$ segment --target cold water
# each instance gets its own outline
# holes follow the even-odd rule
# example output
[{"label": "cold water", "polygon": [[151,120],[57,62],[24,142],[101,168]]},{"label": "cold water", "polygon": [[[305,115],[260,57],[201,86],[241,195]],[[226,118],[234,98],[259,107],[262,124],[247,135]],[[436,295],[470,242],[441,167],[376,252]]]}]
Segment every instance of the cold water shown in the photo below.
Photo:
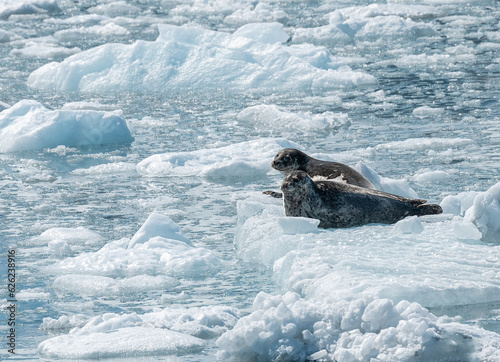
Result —
[{"label": "cold water", "polygon": [[[479,361],[500,359],[500,151],[500,41],[498,4],[494,1],[391,1],[374,4],[368,1],[133,1],[5,0],[0,2],[0,214],[1,265],[8,265],[8,251],[15,251],[15,299],[9,296],[7,266],[2,271],[2,359],[83,359],[114,358],[170,360],[318,360]],[[296,147],[315,157],[345,163],[359,170],[380,190],[441,204],[444,214],[406,219],[394,225],[373,225],[337,230],[318,230],[313,219],[287,219],[280,201],[261,194],[266,190],[278,190],[283,176],[269,166],[275,154],[284,147]],[[15,354],[9,352],[9,308],[15,304]]]}]

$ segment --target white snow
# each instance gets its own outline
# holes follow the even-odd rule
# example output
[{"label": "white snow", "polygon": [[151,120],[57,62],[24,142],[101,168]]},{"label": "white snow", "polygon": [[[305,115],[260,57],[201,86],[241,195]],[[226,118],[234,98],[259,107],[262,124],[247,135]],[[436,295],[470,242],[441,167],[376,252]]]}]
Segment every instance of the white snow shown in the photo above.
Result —
[{"label": "white snow", "polygon": [[96,145],[122,143],[131,143],[133,139],[124,119],[115,112],[102,112],[90,110],[89,111],[49,110],[37,101],[23,100],[0,113],[0,152],[11,152],[49,148],[53,148],[62,145],[70,147],[89,145]]},{"label": "white snow", "polygon": [[[54,89],[61,91],[81,91],[99,93],[122,91],[164,91],[174,89],[212,89],[223,88],[229,90],[268,90],[278,87],[282,89],[336,89],[343,87],[374,85],[376,81],[374,77],[365,73],[354,71],[347,66],[343,66],[336,69],[320,69],[311,64],[306,56],[304,60],[296,53],[290,53],[287,46],[279,43],[269,44],[247,38],[248,31],[241,30],[246,37],[194,27],[179,27],[171,25],[158,24],[160,34],[155,42],[137,41],[132,44],[105,44],[74,55],[59,63],[55,62],[47,64],[33,72],[28,79],[28,85],[33,88]],[[283,31],[277,25],[253,24],[249,26],[258,34],[258,38],[267,41],[282,39]]]}]

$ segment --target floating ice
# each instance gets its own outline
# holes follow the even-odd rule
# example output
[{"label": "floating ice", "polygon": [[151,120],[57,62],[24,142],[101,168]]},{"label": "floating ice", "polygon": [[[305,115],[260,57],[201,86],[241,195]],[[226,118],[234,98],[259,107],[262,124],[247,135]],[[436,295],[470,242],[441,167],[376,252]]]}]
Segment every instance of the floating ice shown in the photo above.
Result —
[{"label": "floating ice", "polygon": [[296,132],[297,131],[329,130],[344,125],[348,124],[348,118],[347,114],[340,113],[326,112],[318,114],[313,114],[310,112],[301,112],[297,113],[289,112],[275,105],[259,105],[249,107],[241,111],[237,116],[238,122],[251,125],[281,132],[285,129]]},{"label": "floating ice", "polygon": [[231,24],[259,23],[263,23],[275,21],[283,22],[287,20],[288,18],[287,14],[282,10],[275,9],[271,5],[260,2],[255,5],[256,6],[251,5],[243,8],[238,8],[233,14],[229,15],[224,18],[224,23]]},{"label": "floating ice", "polygon": [[338,300],[351,300],[357,298],[390,298],[396,303],[402,300],[414,301],[428,307],[494,302],[500,301],[499,274],[497,262],[500,258],[500,246],[487,244],[477,240],[462,242],[453,231],[453,221],[445,215],[435,215],[403,220],[399,225],[379,225],[375,224],[352,228],[323,230],[315,233],[303,232],[290,235],[280,226],[280,220],[283,216],[283,209],[280,200],[265,205],[251,199],[247,201],[241,199],[238,203],[238,225],[234,240],[238,256],[245,261],[262,264],[272,268],[277,285],[285,290],[296,291],[307,298],[329,297]]},{"label": "floating ice", "polygon": [[88,319],[83,316],[62,316],[58,319],[44,318],[41,328],[48,330],[52,330],[73,328],[69,334],[55,337],[43,341],[39,346],[38,351],[40,355],[46,358],[90,359],[101,358],[176,355],[199,352],[207,345],[203,339],[213,338],[219,336],[235,325],[239,316],[235,308],[221,306],[211,307],[179,308],[169,308],[140,315],[135,313],[127,314],[120,314],[108,313]]},{"label": "floating ice", "polygon": [[495,184],[488,191],[475,195],[473,206],[466,211],[464,219],[469,222],[474,223],[482,234],[483,240],[493,242],[500,243],[500,183]]},{"label": "floating ice", "polygon": [[[154,276],[161,275],[191,277],[201,277],[218,273],[222,261],[211,251],[201,247],[195,247],[184,235],[178,226],[165,216],[157,214],[152,214],[131,240],[123,239],[110,242],[96,252],[83,253],[75,257],[65,259],[49,267],[50,272],[68,274],[79,274],[101,276],[112,278],[128,278],[141,275]],[[69,285],[72,281],[79,283],[77,279],[70,279],[59,281],[67,289],[72,289]],[[112,280],[100,278],[100,282],[106,284],[114,284]]]},{"label": "floating ice", "polygon": [[418,194],[410,187],[409,183],[405,180],[398,180],[380,176],[372,169],[366,165],[362,162],[358,162],[355,167],[358,172],[359,172],[371,182],[377,190],[380,190],[389,193],[409,198],[418,198]]},{"label": "floating ice", "polygon": [[269,44],[282,43],[286,42],[289,38],[289,36],[284,30],[282,24],[273,22],[274,23],[253,23],[247,24],[241,27],[233,33],[233,36],[242,36],[260,42]]},{"label": "floating ice", "polygon": [[434,170],[425,169],[417,171],[417,172],[411,179],[416,182],[431,182],[436,181],[445,180],[450,178],[450,174],[448,172],[441,170]]},{"label": "floating ice", "polygon": [[[98,93],[125,91],[163,91],[175,89],[197,89],[256,90],[263,91],[275,88],[308,90],[315,89],[336,89],[343,87],[373,85],[377,82],[374,77],[365,73],[354,71],[346,66],[335,69],[319,69],[295,53],[290,53],[286,45],[278,44],[268,44],[231,34],[191,27],[178,27],[161,23],[158,27],[160,34],[155,42],[138,41],[133,44],[107,44],[73,55],[60,63],[52,62],[34,71],[28,78],[28,86],[35,88],[56,89],[60,91],[84,91]],[[261,39],[281,39],[282,30],[277,35],[274,26],[262,25],[251,25]]]},{"label": "floating ice", "polygon": [[141,12],[140,8],[130,4],[128,4],[124,1],[116,1],[110,2],[105,4],[94,6],[87,10],[91,13],[104,14],[110,16],[117,16],[136,15]]},{"label": "floating ice", "polygon": [[401,141],[395,141],[378,145],[374,147],[377,150],[430,150],[443,149],[451,147],[461,147],[469,145],[474,143],[474,141],[470,139],[458,138],[414,138]]},{"label": "floating ice", "polygon": [[57,277],[54,281],[52,287],[57,294],[68,294],[84,296],[103,297],[113,295],[124,295],[154,291],[168,291],[179,285],[179,281],[174,278],[166,276],[161,276],[139,275],[131,277],[119,279],[104,276],[90,275],[69,274]]},{"label": "floating ice", "polygon": [[169,239],[178,240],[183,242],[190,246],[192,246],[191,242],[184,234],[178,225],[174,223],[171,219],[164,215],[156,213],[154,213],[149,216],[147,220],[130,240],[127,247],[129,249],[133,248],[137,245],[146,243],[152,238],[157,236]]},{"label": "floating ice", "polygon": [[36,101],[23,100],[0,113],[0,152],[11,152],[49,148],[53,148],[60,145],[71,146],[96,145],[122,143],[131,143],[133,139],[124,119],[120,116],[113,112],[83,111],[49,110]]},{"label": "floating ice", "polygon": [[67,255],[81,250],[87,246],[96,245],[101,243],[105,240],[101,235],[83,227],[71,228],[52,228],[45,231],[40,235],[31,239],[29,244],[36,245],[46,245],[50,253],[57,256]]},{"label": "floating ice", "polygon": [[415,108],[413,111],[413,115],[417,116],[422,118],[425,117],[433,116],[442,114],[444,110],[440,108],[434,108],[427,106],[423,106],[421,107]]},{"label": "floating ice", "polygon": [[335,45],[355,41],[390,41],[394,39],[411,39],[428,36],[433,36],[437,34],[436,30],[430,24],[412,20],[412,16],[416,18],[430,14],[435,15],[436,9],[430,6],[411,6],[399,4],[373,4],[368,6],[352,7],[334,11],[329,16],[329,24],[313,28],[297,28],[293,36],[293,42],[300,42],[309,41]]},{"label": "floating ice", "polygon": [[44,45],[40,44],[40,45],[27,46],[27,47],[20,49],[15,49],[10,52],[10,56],[11,55],[22,57],[39,58],[47,58],[49,59],[61,57],[66,57],[72,55],[81,51],[81,49],[76,47],[72,48],[68,48],[59,46],[49,45],[51,44]]},{"label": "floating ice", "polygon": [[0,19],[8,19],[12,15],[32,14],[43,13],[49,13],[56,12],[60,11],[56,0],[19,0],[15,1],[5,0],[0,1]]},{"label": "floating ice", "polygon": [[130,32],[125,28],[112,22],[105,25],[96,25],[88,27],[80,27],[61,30],[54,33],[54,37],[63,42],[69,42],[83,37],[88,38],[101,38],[105,37],[126,35]]},{"label": "floating ice", "polygon": [[38,354],[44,358],[69,359],[89,359],[124,358],[166,355],[179,355],[200,352],[205,346],[205,342],[201,339],[184,334],[163,329],[142,327],[129,327],[103,332],[99,332],[83,335],[75,335],[71,334],[54,337],[41,343],[38,348]]},{"label": "floating ice", "polygon": [[406,218],[398,222],[394,225],[394,231],[397,233],[407,234],[418,233],[416,234],[421,233],[424,229],[424,228],[420,220],[417,216],[412,216],[407,218]]},{"label": "floating ice", "polygon": [[190,152],[177,152],[153,155],[142,161],[137,166],[137,171],[144,176],[154,176],[158,177],[173,176],[198,176],[214,178],[246,178],[266,175],[271,169],[270,164],[274,156],[280,149],[290,147],[296,147],[297,145],[285,139],[259,139],[259,140],[244,142],[219,148],[194,151]]},{"label": "floating ice", "polygon": [[388,299],[356,299],[352,301],[310,300],[302,299],[298,294],[289,292],[281,296],[273,296],[260,292],[255,299],[252,313],[240,319],[234,328],[221,336],[216,342],[220,350],[217,355],[220,360],[229,361],[252,360],[281,360],[300,361],[321,359],[339,361],[359,361],[382,360],[413,361],[417,355],[417,360],[432,360],[463,359],[465,355],[471,360],[492,360],[500,357],[498,348],[500,341],[497,334],[485,331],[477,327],[460,324],[446,317],[438,318],[417,303],[402,301],[396,304]]}]

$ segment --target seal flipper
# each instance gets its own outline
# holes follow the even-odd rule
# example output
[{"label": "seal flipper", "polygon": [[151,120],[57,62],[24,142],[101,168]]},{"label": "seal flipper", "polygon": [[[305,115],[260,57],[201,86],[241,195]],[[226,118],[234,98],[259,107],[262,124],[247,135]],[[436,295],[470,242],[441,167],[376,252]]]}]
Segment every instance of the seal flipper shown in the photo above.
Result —
[{"label": "seal flipper", "polygon": [[281,192],[277,192],[269,190],[265,191],[264,190],[263,194],[268,195],[269,195],[275,198],[280,198],[280,200],[283,196]]}]

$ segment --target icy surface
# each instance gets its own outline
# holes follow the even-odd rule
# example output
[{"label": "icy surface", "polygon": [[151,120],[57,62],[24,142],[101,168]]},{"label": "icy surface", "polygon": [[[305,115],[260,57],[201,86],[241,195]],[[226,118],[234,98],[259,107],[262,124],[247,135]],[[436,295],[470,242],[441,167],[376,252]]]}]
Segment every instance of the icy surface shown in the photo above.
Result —
[{"label": "icy surface", "polygon": [[[377,82],[371,75],[354,71],[346,66],[336,69],[321,69],[300,58],[289,53],[286,46],[280,44],[279,41],[286,41],[281,24],[274,26],[255,24],[239,29],[234,35],[195,27],[180,27],[162,24],[158,25],[160,34],[155,42],[138,41],[131,45],[119,44],[108,44],[76,54],[60,63],[50,63],[32,73],[28,80],[28,85],[34,88],[101,93],[112,91],[153,91],[179,89],[223,88],[230,89],[270,89],[278,87],[285,89],[326,89],[364,85],[373,85]],[[248,39],[250,32],[256,40]]]},{"label": "icy surface", "polygon": [[295,144],[285,139],[260,139],[260,140],[244,142],[219,148],[202,150],[189,152],[160,154],[151,156],[137,164],[137,170],[141,175],[148,176],[198,176],[214,178],[249,178],[262,177],[270,171],[270,163],[275,154],[282,148],[295,147]]},{"label": "icy surface", "polygon": [[[109,359],[210,361],[221,360],[264,360],[413,361],[418,360],[500,361],[500,229],[499,220],[500,54],[499,10],[495,0],[463,1],[438,0],[374,2],[207,0],[22,0],[0,2],[0,244],[2,251],[16,250],[16,357],[1,349],[0,359]],[[317,229],[318,220],[285,217],[281,200],[262,194],[265,190],[279,191],[283,175],[269,167],[274,156],[282,147],[295,147],[319,159],[344,163],[359,171],[381,190],[442,205],[443,215],[407,218],[397,223],[336,230]],[[109,132],[106,121],[113,119],[118,127]]]},{"label": "icy surface", "polygon": [[117,113],[90,111],[81,111],[49,110],[36,101],[23,100],[0,113],[0,152],[11,152],[51,148],[61,145],[71,147],[89,145],[97,145],[119,143],[131,143],[133,139],[123,117]]},{"label": "icy surface", "polygon": [[407,361],[418,360],[451,360],[464,357],[473,360],[494,359],[499,357],[498,342],[495,335],[476,328],[467,327],[446,318],[438,318],[416,303],[402,301],[396,304],[388,299],[356,299],[351,302],[313,301],[304,300],[296,293],[289,292],[281,296],[272,296],[261,292],[255,299],[252,313],[240,319],[233,330],[226,333],[217,340],[217,345],[221,350],[218,354],[219,359],[228,361],[249,360],[309,360],[368,361],[373,359]]}]

